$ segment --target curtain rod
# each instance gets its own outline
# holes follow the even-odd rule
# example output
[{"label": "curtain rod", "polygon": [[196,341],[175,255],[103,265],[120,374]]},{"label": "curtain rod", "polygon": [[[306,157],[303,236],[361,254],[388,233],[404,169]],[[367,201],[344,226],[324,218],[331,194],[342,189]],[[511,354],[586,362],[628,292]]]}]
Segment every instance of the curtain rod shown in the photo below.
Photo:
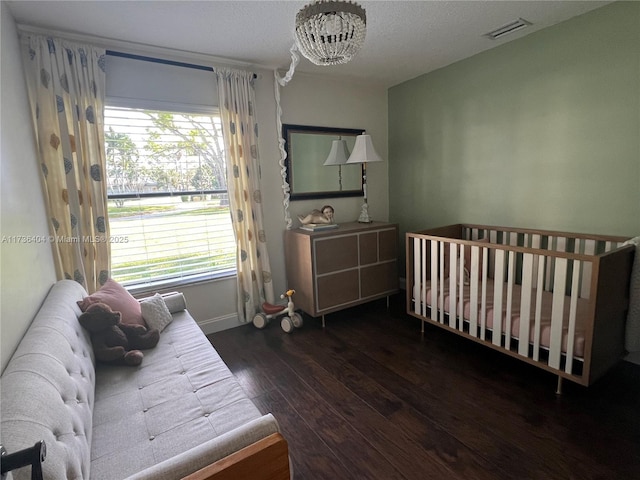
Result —
[{"label": "curtain rod", "polygon": [[[143,44],[84,34],[73,33],[61,30],[46,29],[25,24],[17,23],[17,29],[21,33],[52,36],[76,42],[86,42],[105,49],[108,54],[124,57],[130,55],[114,49],[138,51],[144,53],[148,52],[153,55],[174,57],[180,59],[186,56],[205,63],[218,63],[227,68],[249,69],[252,65],[246,62],[183,51]],[[214,71],[214,67],[209,67],[205,65],[191,64],[187,62],[176,61],[175,63],[155,57],[131,54],[129,58],[136,58],[140,60],[153,61],[210,71]],[[254,78],[260,79],[262,75],[253,72]]]},{"label": "curtain rod", "polygon": [[[110,56],[132,59],[149,62],[194,69],[198,70],[214,72],[215,71],[214,67],[170,60],[161,59],[159,58],[141,55],[125,53],[112,50],[106,50],[106,54]],[[258,75],[253,72],[253,78],[257,80]]]}]

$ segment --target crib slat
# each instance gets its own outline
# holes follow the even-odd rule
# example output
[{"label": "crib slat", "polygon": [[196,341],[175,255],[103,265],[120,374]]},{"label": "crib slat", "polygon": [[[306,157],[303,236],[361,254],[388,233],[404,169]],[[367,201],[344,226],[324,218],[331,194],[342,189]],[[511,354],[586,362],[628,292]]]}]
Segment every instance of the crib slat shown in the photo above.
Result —
[{"label": "crib slat", "polygon": [[557,242],[556,251],[561,252],[566,252],[567,242],[567,238],[565,237],[557,237]]},{"label": "crib slat", "polygon": [[465,269],[464,260],[465,256],[464,255],[465,245],[460,245],[460,258],[458,271],[459,271],[458,279],[459,289],[458,315],[459,319],[458,322],[458,329],[462,332],[464,325],[464,300],[465,280],[464,267]]},{"label": "crib slat", "polygon": [[[555,257],[550,257],[546,260],[548,264],[545,273],[545,291],[553,291],[553,274],[555,267]],[[548,245],[547,250],[553,251],[556,247],[556,239],[552,236],[548,236]]]},{"label": "crib slat", "polygon": [[518,337],[519,341],[518,354],[529,357],[529,346],[531,311],[531,301],[533,285],[533,273],[534,255],[527,253],[523,255],[523,271],[521,297],[520,322]]},{"label": "crib slat", "polygon": [[421,261],[420,244],[421,240],[413,236],[411,243],[411,247],[413,254],[413,311],[416,313],[421,313],[420,304],[421,298],[420,294],[424,284],[419,282],[420,278],[421,266],[419,262]]},{"label": "crib slat", "polygon": [[[430,315],[433,320],[437,321],[438,317],[438,291],[439,287],[438,276],[438,267],[440,264],[438,258],[438,242],[430,240],[431,250],[431,299],[430,303],[431,309]],[[425,304],[427,300],[425,295]]]},{"label": "crib slat", "polygon": [[[579,299],[581,296],[581,291],[583,279],[583,266],[584,262],[580,261],[574,261],[572,264],[572,268],[578,268],[578,278],[577,293]],[[574,249],[573,253],[580,254],[584,252],[585,239],[579,238],[575,239]],[[572,286],[573,289],[573,283]]]},{"label": "crib slat", "polygon": [[505,250],[499,249],[495,251],[494,297],[493,308],[492,343],[497,346],[501,346],[502,324],[503,289],[504,279],[504,270]]},{"label": "crib slat", "polygon": [[456,328],[456,305],[457,295],[456,276],[458,260],[457,244],[453,243],[449,243],[449,250],[450,254],[449,259],[449,279],[449,327]]},{"label": "crib slat", "polygon": [[[585,262],[583,266],[582,277],[582,282],[580,292],[580,297],[586,299],[590,298],[591,281],[592,271],[592,262]],[[584,255],[593,255],[595,252],[596,242],[595,240],[587,239],[584,243]]]},{"label": "crib slat", "polygon": [[427,255],[427,241],[425,237],[415,241],[414,248],[418,250],[413,256],[414,268],[415,270],[414,275],[419,278],[413,280],[418,283],[420,291],[416,297],[416,301],[420,302],[420,312],[423,317],[427,317],[427,266],[423,262],[424,257]]},{"label": "crib slat", "polygon": [[[496,249],[489,249],[489,260],[488,264],[489,268],[488,273],[489,276],[494,276],[495,274],[494,268],[495,264],[495,255]],[[489,230],[488,233],[489,238],[489,242],[496,244],[498,243],[498,232],[494,230]]]},{"label": "crib slat", "polygon": [[488,265],[489,249],[483,246],[483,250],[482,281],[482,294],[481,307],[480,318],[481,330],[480,335],[482,340],[485,340],[486,336],[486,325],[487,303],[487,289],[488,269]]},{"label": "crib slat", "polygon": [[[533,234],[531,240],[531,247],[535,249],[540,249],[541,245],[541,235],[539,234]],[[534,262],[533,267],[533,277],[531,278],[537,279],[538,275],[538,264]]]},{"label": "crib slat", "polygon": [[476,246],[471,246],[471,253],[470,278],[470,318],[469,333],[474,336],[478,336],[477,328],[478,324],[478,288],[479,256],[480,248]]},{"label": "crib slat", "polygon": [[536,295],[536,306],[534,324],[534,335],[533,356],[534,360],[539,361],[540,337],[542,306],[542,298],[545,276],[544,272],[545,266],[545,256],[541,254],[538,258],[537,286]]},{"label": "crib slat", "polygon": [[510,350],[511,346],[511,334],[512,312],[513,290],[515,279],[515,252],[509,250],[507,269],[507,296],[505,332],[505,348]]},{"label": "crib slat", "polygon": [[444,324],[444,285],[445,271],[444,255],[445,243],[437,241],[440,258],[439,265],[440,265],[439,272],[439,286],[440,284],[438,299],[437,303],[438,319],[439,323]]},{"label": "crib slat", "polygon": [[584,244],[584,239],[581,239],[577,238],[573,240],[575,240],[573,253],[580,254],[583,248]]},{"label": "crib slat", "polygon": [[576,317],[577,315],[577,303],[579,291],[579,282],[581,266],[583,262],[577,261],[573,261],[573,270],[571,292],[569,318],[569,322],[567,336],[568,334],[566,353],[566,358],[565,371],[568,373],[572,373],[573,361],[573,355],[575,344]]},{"label": "crib slat", "polygon": [[554,368],[560,368],[563,326],[565,291],[567,268],[567,258],[557,258],[555,263],[554,280],[554,285],[552,301],[552,306],[549,354],[549,365]]}]

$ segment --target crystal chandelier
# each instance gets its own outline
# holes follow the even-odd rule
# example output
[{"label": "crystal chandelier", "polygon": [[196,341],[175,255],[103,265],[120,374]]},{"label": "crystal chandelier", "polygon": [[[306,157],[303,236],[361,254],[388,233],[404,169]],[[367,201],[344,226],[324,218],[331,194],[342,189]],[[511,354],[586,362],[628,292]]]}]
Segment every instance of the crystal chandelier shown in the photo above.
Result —
[{"label": "crystal chandelier", "polygon": [[306,6],[297,13],[295,33],[297,45],[301,53],[315,65],[331,65],[348,63],[361,47],[364,42],[366,31],[366,12],[360,5],[350,2],[327,0],[320,0]]}]

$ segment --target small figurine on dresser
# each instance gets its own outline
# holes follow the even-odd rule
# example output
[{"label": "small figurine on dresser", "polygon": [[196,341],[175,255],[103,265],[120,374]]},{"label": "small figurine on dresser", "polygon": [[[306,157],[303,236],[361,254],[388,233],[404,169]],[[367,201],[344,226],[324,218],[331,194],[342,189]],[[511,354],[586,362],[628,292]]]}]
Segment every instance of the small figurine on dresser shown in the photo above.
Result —
[{"label": "small figurine on dresser", "polygon": [[309,214],[305,216],[299,215],[298,218],[300,222],[304,225],[311,224],[334,224],[334,209],[329,205],[324,205],[321,210],[313,209]]},{"label": "small figurine on dresser", "polygon": [[325,205],[319,210],[315,209],[305,216],[299,215],[298,218],[302,225],[300,228],[312,231],[330,228],[336,228],[339,226],[334,223],[334,211],[333,207],[329,205]]}]

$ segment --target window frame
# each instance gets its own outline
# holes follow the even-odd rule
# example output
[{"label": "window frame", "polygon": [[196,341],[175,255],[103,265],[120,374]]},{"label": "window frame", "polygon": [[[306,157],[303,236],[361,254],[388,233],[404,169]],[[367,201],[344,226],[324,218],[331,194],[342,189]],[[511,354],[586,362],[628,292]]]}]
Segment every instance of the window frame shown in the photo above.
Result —
[{"label": "window frame", "polygon": [[[105,102],[105,111],[111,108],[118,109],[143,110],[171,113],[179,115],[196,115],[219,116],[219,109],[206,106],[139,99],[125,99],[117,97],[106,97]],[[131,294],[143,294],[158,290],[166,290],[172,288],[199,284],[228,279],[237,276],[237,262],[233,268],[221,269],[214,272],[202,273],[197,273],[180,277],[147,281],[148,280],[123,285]],[[116,200],[126,200],[150,198],[210,195],[228,194],[230,190],[226,189],[196,190],[177,190],[156,192],[109,193],[107,188],[107,201]],[[103,127],[106,134],[108,126],[105,120]],[[231,231],[235,239],[235,233],[232,226]],[[229,215],[231,216],[230,204],[229,206]]]}]

